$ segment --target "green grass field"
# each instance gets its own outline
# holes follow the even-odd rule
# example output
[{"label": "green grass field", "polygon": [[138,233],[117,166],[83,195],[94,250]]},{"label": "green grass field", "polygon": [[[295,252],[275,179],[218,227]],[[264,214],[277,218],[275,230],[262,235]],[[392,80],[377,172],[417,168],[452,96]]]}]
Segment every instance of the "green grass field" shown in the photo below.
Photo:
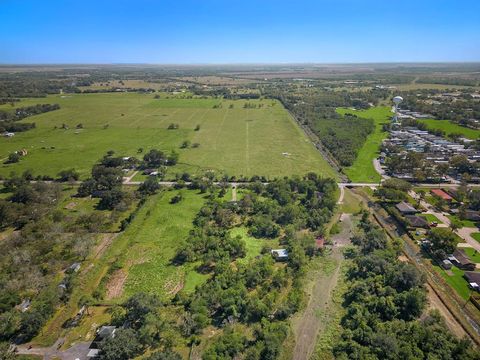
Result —
[{"label": "green grass field", "polygon": [[185,240],[192,225],[193,218],[197,214],[204,202],[203,196],[191,190],[180,190],[184,199],[177,204],[170,204],[170,199],[177,194],[178,190],[172,190],[152,197],[142,209],[135,220],[122,236],[129,239],[130,245],[120,259],[119,263],[128,274],[122,298],[126,298],[138,292],[157,293],[162,299],[171,296],[183,288],[187,291],[194,290],[195,286],[206,280],[206,276],[198,273],[189,266],[175,266],[170,263],[178,248]]},{"label": "green grass field", "polygon": [[383,140],[387,137],[388,133],[383,131],[382,130],[382,125],[388,121],[392,115],[389,107],[374,107],[367,110],[353,110],[346,108],[338,108],[337,112],[341,114],[351,113],[364,118],[372,118],[375,122],[375,131],[369,135],[365,143],[361,149],[353,165],[347,168],[344,168],[344,172],[352,182],[379,182],[382,177],[378,174],[373,165],[373,160],[378,156],[379,148]]},{"label": "green grass field", "polygon": [[437,265],[433,265],[434,268],[444,279],[458,294],[460,296],[464,299],[468,299],[470,292],[467,281],[463,277],[464,271],[454,266],[448,271],[452,274],[447,273],[447,271]]},{"label": "green grass field", "polygon": [[[155,148],[168,151],[175,150],[180,153],[179,165],[169,170],[170,177],[179,172],[187,171],[197,173],[207,169],[238,176],[262,175],[272,177],[306,173],[312,171],[328,176],[336,176],[333,171],[279,102],[272,100],[252,100],[248,102],[263,106],[255,108],[244,108],[245,101],[230,101],[219,99],[190,99],[170,98],[154,99],[152,95],[129,93],[107,93],[103,94],[85,94],[57,95],[44,98],[23,100],[15,105],[16,107],[42,103],[59,103],[62,109],[27,118],[24,122],[35,122],[38,128],[21,133],[17,133],[13,138],[0,138],[0,175],[9,175],[11,171],[21,172],[31,168],[35,174],[55,176],[60,170],[73,167],[81,172],[83,179],[87,176],[93,164],[109,150],[113,150],[120,156],[144,156],[136,153],[138,148],[148,149]],[[28,149],[28,155],[15,164],[2,164],[8,154],[23,148]],[[198,148],[179,149],[184,140],[201,144]],[[179,130],[167,130],[169,123],[179,124]],[[69,130],[61,129],[62,124],[68,124]],[[76,130],[76,125],[81,123],[84,129]],[[8,109],[10,105],[1,105],[0,109]],[[199,131],[193,131],[197,124],[201,126]]]},{"label": "green grass field", "polygon": [[475,224],[479,223],[474,221],[468,220],[462,220],[456,215],[447,215],[447,216],[451,221],[455,221],[459,223],[463,227],[468,227],[473,228],[478,226]]},{"label": "green grass field", "polygon": [[480,232],[475,232],[477,233],[472,233],[471,236],[478,242],[480,242]]},{"label": "green grass field", "polygon": [[461,134],[465,137],[469,139],[478,139],[480,135],[480,130],[471,129],[466,127],[461,126],[451,122],[448,120],[443,120],[425,119],[420,121],[426,124],[429,129],[439,129],[444,131],[448,135],[453,133],[457,134]]},{"label": "green grass field", "polygon": [[443,222],[438,219],[435,215],[431,214],[421,214],[420,216],[425,218],[429,223],[434,222],[439,223],[437,224],[442,224]]},{"label": "green grass field", "polygon": [[476,263],[480,263],[480,253],[473,248],[465,247],[466,248],[462,248],[462,249],[470,259],[472,261]]}]

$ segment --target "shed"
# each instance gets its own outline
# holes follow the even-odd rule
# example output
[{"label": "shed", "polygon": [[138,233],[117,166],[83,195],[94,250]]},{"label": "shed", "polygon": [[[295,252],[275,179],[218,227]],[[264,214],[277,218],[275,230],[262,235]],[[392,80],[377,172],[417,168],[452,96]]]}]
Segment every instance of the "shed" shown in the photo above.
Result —
[{"label": "shed", "polygon": [[115,337],[116,327],[114,326],[103,326],[98,329],[97,330],[96,335],[90,346],[90,349],[98,349],[99,345],[102,340]]},{"label": "shed", "polygon": [[102,326],[97,332],[97,336],[102,339],[108,338],[112,338],[115,336],[116,328],[115,326]]},{"label": "shed", "polygon": [[441,264],[442,268],[443,268],[447,270],[451,269],[452,267],[452,262],[450,260],[446,259],[444,260],[443,260]]},{"label": "shed", "polygon": [[77,262],[75,263],[73,263],[67,270],[67,272],[78,272],[80,270],[81,266],[81,264]]},{"label": "shed", "polygon": [[20,305],[19,306],[21,312],[23,312],[27,311],[30,307],[31,303],[30,299],[24,299]]},{"label": "shed", "polygon": [[288,260],[288,251],[285,249],[272,249],[271,252],[273,258],[278,261],[283,261]]},{"label": "shed", "polygon": [[325,241],[324,237],[320,237],[322,236],[316,238],[315,243],[317,249],[322,249],[324,247]]}]

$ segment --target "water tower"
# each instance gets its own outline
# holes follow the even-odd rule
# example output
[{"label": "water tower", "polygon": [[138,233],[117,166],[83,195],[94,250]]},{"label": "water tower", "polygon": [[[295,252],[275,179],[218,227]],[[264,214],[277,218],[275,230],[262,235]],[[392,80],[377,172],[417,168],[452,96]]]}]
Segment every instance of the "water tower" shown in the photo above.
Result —
[{"label": "water tower", "polygon": [[398,108],[400,103],[403,102],[403,98],[400,96],[396,96],[392,99],[394,104],[393,111],[394,112],[393,121],[394,124],[398,124],[399,123],[398,118]]}]

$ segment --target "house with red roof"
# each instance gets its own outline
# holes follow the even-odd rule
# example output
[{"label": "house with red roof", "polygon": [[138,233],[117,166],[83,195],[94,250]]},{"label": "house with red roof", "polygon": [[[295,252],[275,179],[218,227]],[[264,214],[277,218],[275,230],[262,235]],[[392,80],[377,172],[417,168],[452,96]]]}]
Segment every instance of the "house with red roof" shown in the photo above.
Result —
[{"label": "house with red roof", "polygon": [[451,196],[441,189],[431,189],[430,191],[432,195],[436,196],[438,198],[445,200],[445,201],[450,202],[453,200],[452,196]]}]

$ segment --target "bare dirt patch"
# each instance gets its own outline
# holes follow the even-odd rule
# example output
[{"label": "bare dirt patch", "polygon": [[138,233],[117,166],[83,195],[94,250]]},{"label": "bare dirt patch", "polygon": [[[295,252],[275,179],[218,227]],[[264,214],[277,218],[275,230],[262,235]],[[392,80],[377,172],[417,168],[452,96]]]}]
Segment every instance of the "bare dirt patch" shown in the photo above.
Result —
[{"label": "bare dirt patch", "polygon": [[332,272],[320,272],[315,275],[316,280],[311,290],[311,294],[306,308],[301,316],[294,323],[295,345],[292,358],[295,360],[300,360],[309,359],[314,349],[318,334],[326,329],[328,311],[332,303],[332,293],[336,286],[341,272],[341,265],[343,258],[341,247],[345,246],[349,244],[353,225],[352,219],[350,214],[342,214],[340,218],[342,228],[340,233],[333,236],[332,241],[334,245],[331,257],[335,264]]},{"label": "bare dirt patch", "polygon": [[109,300],[117,298],[121,296],[123,292],[125,282],[126,282],[127,277],[127,273],[121,269],[120,269],[116,271],[115,271],[111,277],[107,285],[106,295],[106,299]]},{"label": "bare dirt patch", "polygon": [[73,210],[77,205],[77,203],[75,202],[71,202],[67,204],[64,208],[68,210]]},{"label": "bare dirt patch", "polygon": [[120,233],[104,233],[99,243],[95,248],[93,252],[94,256],[95,260],[96,259],[100,258],[113,241],[118,235]]}]

